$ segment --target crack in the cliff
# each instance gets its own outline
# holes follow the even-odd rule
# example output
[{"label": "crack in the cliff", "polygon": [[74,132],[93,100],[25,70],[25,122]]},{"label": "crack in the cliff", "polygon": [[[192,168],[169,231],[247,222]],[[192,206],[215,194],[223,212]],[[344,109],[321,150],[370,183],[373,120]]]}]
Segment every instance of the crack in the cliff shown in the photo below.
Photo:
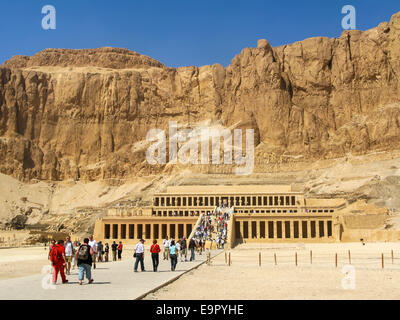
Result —
[{"label": "crack in the cliff", "polygon": [[351,47],[351,43],[350,38],[351,38],[350,34],[347,34],[347,42],[348,46],[349,54],[350,61],[352,61],[352,56]]}]

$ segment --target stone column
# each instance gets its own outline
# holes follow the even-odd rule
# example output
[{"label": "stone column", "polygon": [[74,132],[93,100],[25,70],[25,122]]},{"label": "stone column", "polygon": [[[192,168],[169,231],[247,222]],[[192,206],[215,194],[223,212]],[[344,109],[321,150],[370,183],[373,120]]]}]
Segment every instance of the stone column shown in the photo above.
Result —
[{"label": "stone column", "polygon": [[311,231],[311,220],[307,220],[307,236],[308,238],[312,238],[311,235],[312,234]]},{"label": "stone column", "polygon": [[276,220],[272,220],[273,222],[273,238],[276,239],[277,239],[277,222]]},{"label": "stone column", "polygon": [[154,223],[150,223],[150,234],[149,239],[154,239]]},{"label": "stone column", "polygon": [[303,239],[303,220],[299,220],[299,238]]},{"label": "stone column", "polygon": [[187,225],[185,221],[183,224],[183,231],[184,237],[185,237],[189,236],[187,234]]},{"label": "stone column", "polygon": [[256,233],[257,239],[261,239],[261,235],[260,237],[261,231],[260,233],[261,227],[261,222],[260,220],[256,220]]},{"label": "stone column", "polygon": [[241,239],[244,239],[244,226],[243,221],[238,222],[240,223],[240,235],[239,235]]},{"label": "stone column", "polygon": [[292,220],[289,221],[290,225],[290,238],[293,239],[294,239],[294,221]]},{"label": "stone column", "polygon": [[324,237],[327,238],[328,238],[328,220],[324,220]]}]

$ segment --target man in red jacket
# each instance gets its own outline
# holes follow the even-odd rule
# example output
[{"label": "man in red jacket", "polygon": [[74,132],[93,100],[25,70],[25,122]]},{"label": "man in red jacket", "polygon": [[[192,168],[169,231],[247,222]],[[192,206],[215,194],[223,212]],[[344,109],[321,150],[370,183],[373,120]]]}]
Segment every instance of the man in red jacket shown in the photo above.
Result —
[{"label": "man in red jacket", "polygon": [[59,271],[62,279],[62,283],[67,283],[68,281],[64,273],[65,261],[64,257],[65,255],[64,241],[63,240],[59,240],[57,244],[58,245],[53,246],[53,247],[50,253],[50,260],[52,264],[53,268],[53,284],[56,284],[58,275]]}]

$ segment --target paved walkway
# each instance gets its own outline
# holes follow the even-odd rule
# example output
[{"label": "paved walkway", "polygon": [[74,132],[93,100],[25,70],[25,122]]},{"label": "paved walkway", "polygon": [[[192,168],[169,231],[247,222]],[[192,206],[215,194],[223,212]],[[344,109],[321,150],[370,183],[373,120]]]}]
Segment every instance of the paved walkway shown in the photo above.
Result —
[{"label": "paved walkway", "polygon": [[[192,262],[182,262],[178,261],[176,271],[170,271],[170,262],[162,260],[162,255],[159,255],[161,259],[157,274],[153,272],[151,258],[148,254],[145,258],[145,266],[146,272],[133,272],[134,259],[116,262],[98,263],[95,270],[92,269],[93,284],[88,285],[86,278],[83,285],[79,287],[78,280],[78,271],[74,269],[68,277],[69,284],[61,284],[60,277],[56,286],[52,288],[48,281],[50,274],[43,274],[5,280],[0,281],[0,300],[27,299],[39,300],[56,299],[64,300],[67,299],[77,300],[82,299],[113,299],[124,300],[135,299],[152,290],[170,281],[191,269],[198,266],[206,260],[206,255],[203,251],[203,255],[196,255],[196,261]],[[223,251],[222,250],[214,250],[211,252],[212,258]]]}]

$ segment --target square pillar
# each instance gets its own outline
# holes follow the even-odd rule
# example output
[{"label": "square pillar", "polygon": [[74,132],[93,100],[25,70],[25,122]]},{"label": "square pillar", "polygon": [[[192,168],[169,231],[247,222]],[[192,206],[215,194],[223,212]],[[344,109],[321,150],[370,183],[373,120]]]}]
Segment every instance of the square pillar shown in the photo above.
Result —
[{"label": "square pillar", "polygon": [[154,239],[154,223],[150,223],[150,232],[149,239]]},{"label": "square pillar", "polygon": [[290,238],[293,239],[294,239],[294,221],[292,220],[289,221],[290,225]]},{"label": "square pillar", "polygon": [[244,226],[243,221],[238,222],[240,223],[240,236],[243,240],[244,238]]},{"label": "square pillar", "polygon": [[324,237],[327,238],[328,238],[328,220],[324,220]]},{"label": "square pillar", "polygon": [[277,221],[273,220],[272,223],[273,221],[273,233],[274,239],[277,239]]},{"label": "square pillar", "polygon": [[187,225],[185,222],[183,225],[183,231],[184,237],[188,237],[187,232]]}]

